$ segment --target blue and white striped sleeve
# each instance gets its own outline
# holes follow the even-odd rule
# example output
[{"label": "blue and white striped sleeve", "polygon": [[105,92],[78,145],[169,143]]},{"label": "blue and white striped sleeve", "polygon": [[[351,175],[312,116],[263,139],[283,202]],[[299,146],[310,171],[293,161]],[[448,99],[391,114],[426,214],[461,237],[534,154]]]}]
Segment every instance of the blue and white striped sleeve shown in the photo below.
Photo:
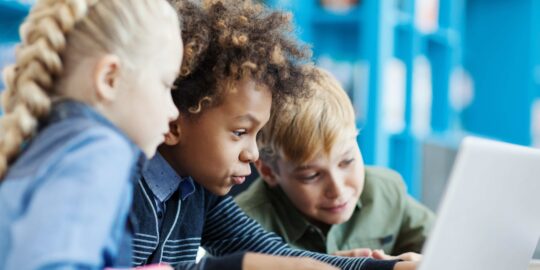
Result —
[{"label": "blue and white striped sleeve", "polygon": [[290,248],[277,234],[265,231],[260,224],[246,215],[237,205],[230,195],[217,201],[214,206],[209,209],[207,213],[203,236],[202,246],[210,253],[216,256],[222,256],[240,251],[261,253],[273,255],[300,257],[309,257],[323,262],[328,263],[341,269],[350,269],[369,270],[373,269],[386,270],[392,270],[397,261],[383,261],[360,257],[356,258],[335,256]]},{"label": "blue and white striped sleeve", "polygon": [[230,254],[225,256],[217,257],[205,257],[198,263],[186,262],[175,265],[175,270],[241,270],[243,261],[245,254],[244,252],[238,252],[240,253]]}]

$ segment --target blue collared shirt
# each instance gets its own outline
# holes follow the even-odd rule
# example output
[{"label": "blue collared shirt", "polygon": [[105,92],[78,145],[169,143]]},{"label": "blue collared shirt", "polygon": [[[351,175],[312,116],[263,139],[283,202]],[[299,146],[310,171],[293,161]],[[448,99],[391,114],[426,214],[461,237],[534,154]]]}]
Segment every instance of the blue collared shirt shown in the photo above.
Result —
[{"label": "blue collared shirt", "polygon": [[151,160],[150,159],[142,174],[146,183],[152,192],[153,194],[153,198],[156,204],[158,221],[158,226],[161,227],[163,214],[166,210],[166,201],[180,188],[181,199],[183,200],[195,191],[195,187],[193,181],[190,176],[183,177],[179,176],[176,172],[158,152]]},{"label": "blue collared shirt", "polygon": [[118,254],[126,242],[126,219],[130,209],[134,172],[144,158],[142,152],[125,135],[106,119],[87,105],[73,101],[62,101],[53,105],[52,112],[46,122],[42,124],[38,133],[25,147],[23,152],[9,169],[5,178],[0,184],[0,269],[102,269],[108,266],[128,266],[130,261],[119,262]]}]

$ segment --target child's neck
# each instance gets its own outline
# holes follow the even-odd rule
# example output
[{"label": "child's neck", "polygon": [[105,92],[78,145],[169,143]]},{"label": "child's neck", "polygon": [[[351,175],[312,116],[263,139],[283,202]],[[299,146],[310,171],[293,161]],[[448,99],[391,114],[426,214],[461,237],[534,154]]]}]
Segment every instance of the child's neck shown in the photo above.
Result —
[{"label": "child's neck", "polygon": [[158,147],[158,153],[162,156],[178,175],[182,177],[187,176],[185,172],[181,167],[181,163],[176,157],[174,154],[174,151],[172,146],[162,145]]},{"label": "child's neck", "polygon": [[332,224],[327,224],[323,222],[317,220],[311,219],[306,217],[309,222],[320,230],[324,237],[326,238],[327,235],[329,231],[332,226]]}]

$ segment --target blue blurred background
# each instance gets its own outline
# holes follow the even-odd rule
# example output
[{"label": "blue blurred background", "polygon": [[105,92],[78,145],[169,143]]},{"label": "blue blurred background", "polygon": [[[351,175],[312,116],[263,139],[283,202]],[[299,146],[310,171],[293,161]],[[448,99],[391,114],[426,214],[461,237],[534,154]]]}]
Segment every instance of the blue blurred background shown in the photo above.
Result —
[{"label": "blue blurred background", "polygon": [[[436,211],[451,170],[460,141],[465,135],[475,135],[527,146],[540,147],[540,1],[536,0],[312,0],[308,1],[269,0],[265,2],[270,6],[292,12],[298,31],[298,37],[313,46],[315,61],[332,72],[348,91],[357,112],[357,123],[361,130],[359,141],[366,164],[391,167],[402,174],[407,184],[409,193]],[[535,258],[540,258],[540,248],[536,249]],[[513,179],[508,179],[509,189]]]},{"label": "blue blurred background", "polygon": [[[336,75],[348,92],[356,108],[358,125],[361,129],[359,140],[366,164],[391,167],[402,174],[407,184],[410,194],[436,210],[461,139],[468,134],[486,137],[527,146],[540,146],[540,1],[535,0],[291,0],[266,0],[268,6],[292,12],[299,38],[312,46],[316,63]],[[18,41],[18,27],[33,1],[0,0],[0,66],[13,61],[14,44]]]},{"label": "blue blurred background", "polygon": [[361,133],[359,139],[366,163],[394,168],[404,176],[411,194],[435,208],[453,161],[456,148],[464,135],[471,134],[528,146],[540,144],[540,106],[537,101],[540,93],[540,2],[531,0],[343,0],[298,1],[268,1],[269,5],[292,12],[299,30],[298,34],[301,39],[313,45],[316,62],[334,73],[347,89],[356,107]]}]

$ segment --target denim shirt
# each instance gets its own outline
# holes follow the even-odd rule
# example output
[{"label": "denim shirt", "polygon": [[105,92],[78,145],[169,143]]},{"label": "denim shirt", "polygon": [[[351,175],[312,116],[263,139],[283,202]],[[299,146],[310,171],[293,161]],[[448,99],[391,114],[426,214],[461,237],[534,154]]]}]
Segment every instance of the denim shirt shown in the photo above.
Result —
[{"label": "denim shirt", "polygon": [[50,115],[41,125],[36,136],[26,144],[22,152],[10,168],[0,186],[0,269],[102,269],[109,266],[129,266],[130,258],[120,258],[119,255],[131,249],[131,239],[127,225],[127,216],[129,212],[133,190],[133,179],[145,158],[141,151],[118,129],[110,122],[87,105],[74,101],[64,100],[53,105]]}]

